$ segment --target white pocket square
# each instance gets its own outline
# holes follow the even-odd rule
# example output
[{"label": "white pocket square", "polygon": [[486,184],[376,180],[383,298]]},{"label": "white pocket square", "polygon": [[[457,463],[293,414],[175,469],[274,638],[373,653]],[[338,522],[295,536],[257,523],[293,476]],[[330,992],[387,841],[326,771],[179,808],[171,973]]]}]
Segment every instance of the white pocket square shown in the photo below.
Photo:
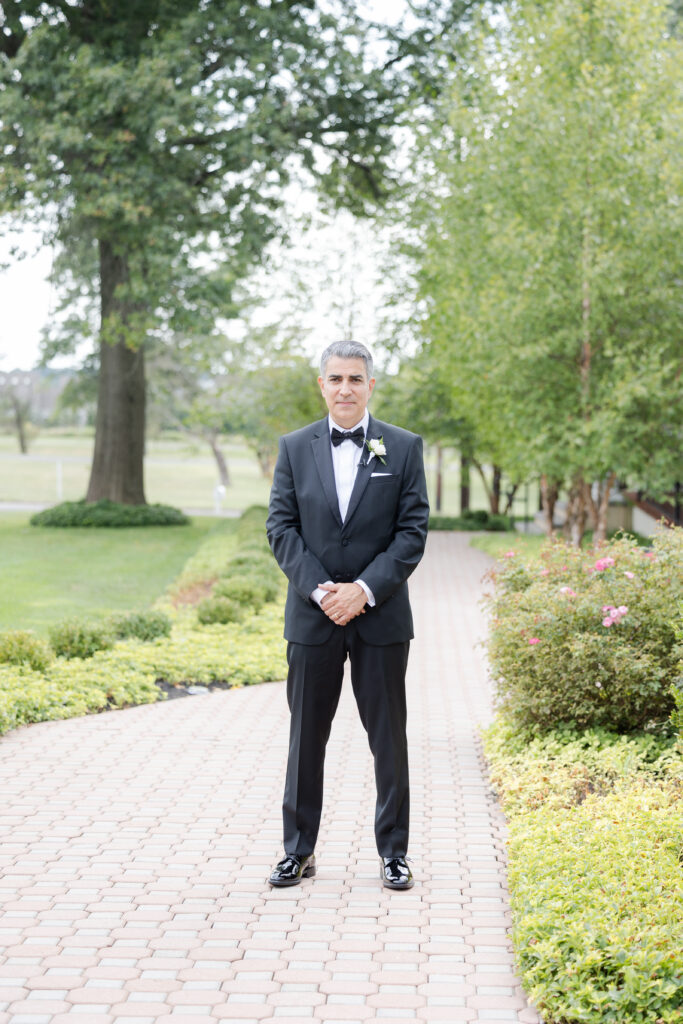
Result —
[{"label": "white pocket square", "polygon": [[394,474],[387,472],[374,472],[371,474],[371,478],[374,477],[388,477],[394,475]]}]

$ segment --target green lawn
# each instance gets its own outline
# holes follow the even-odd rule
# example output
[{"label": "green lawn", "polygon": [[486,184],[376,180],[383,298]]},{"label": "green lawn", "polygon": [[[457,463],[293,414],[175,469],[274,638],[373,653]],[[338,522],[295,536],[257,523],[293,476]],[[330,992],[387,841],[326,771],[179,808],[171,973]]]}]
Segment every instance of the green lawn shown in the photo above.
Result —
[{"label": "green lawn", "polygon": [[186,561],[210,532],[230,528],[230,521],[207,517],[198,518],[189,526],[118,529],[53,529],[30,527],[27,514],[3,513],[0,517],[0,630],[26,628],[45,634],[50,624],[73,615],[102,615],[113,611],[142,609],[154,602],[178,574]]},{"label": "green lawn", "polygon": [[507,551],[514,550],[519,553],[533,557],[537,555],[546,540],[546,535],[526,534],[512,531],[508,532],[492,532],[473,536],[470,542],[472,546],[484,551],[496,559],[501,558]]}]

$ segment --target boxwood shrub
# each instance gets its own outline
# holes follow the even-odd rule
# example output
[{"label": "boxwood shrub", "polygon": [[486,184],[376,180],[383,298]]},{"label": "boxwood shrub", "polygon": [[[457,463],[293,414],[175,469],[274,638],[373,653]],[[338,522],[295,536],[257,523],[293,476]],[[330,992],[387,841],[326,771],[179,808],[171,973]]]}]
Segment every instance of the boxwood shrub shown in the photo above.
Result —
[{"label": "boxwood shrub", "polygon": [[228,598],[257,612],[267,600],[273,600],[277,595],[277,588],[272,587],[270,591],[263,585],[255,581],[246,575],[236,575],[219,579],[214,587],[213,596],[219,598]]},{"label": "boxwood shrub", "polygon": [[489,600],[492,617],[488,646],[490,663],[496,682],[499,705],[505,716],[520,725],[549,729],[561,723],[629,731],[654,723],[666,723],[673,709],[672,685],[678,677],[681,645],[676,636],[673,611],[683,596],[683,529],[665,529],[654,539],[652,549],[645,551],[625,536],[591,552],[579,551],[559,542],[545,548],[539,559],[526,559],[511,550],[494,576],[495,589]]},{"label": "boxwood shrub", "polygon": [[223,624],[240,621],[244,616],[245,610],[239,602],[228,597],[219,596],[206,598],[200,602],[197,608],[197,617],[199,622],[203,624],[211,624],[218,623]]},{"label": "boxwood shrub", "polygon": [[55,654],[66,659],[77,658],[89,658],[98,651],[109,649],[113,646],[116,636],[114,629],[110,621],[92,621],[73,619],[52,625],[49,630],[50,643]]},{"label": "boxwood shrub", "polygon": [[91,502],[82,501],[64,502],[33,515],[30,520],[31,525],[51,527],[123,527],[142,526],[187,525],[191,520],[180,510],[163,504],[141,505],[128,505],[106,500]]},{"label": "boxwood shrub", "polygon": [[158,637],[169,636],[172,628],[171,618],[162,610],[149,609],[141,611],[132,612],[127,615],[113,616],[107,620],[111,627],[117,639],[126,639],[135,637],[143,641],[150,641]]},{"label": "boxwood shrub", "polygon": [[491,513],[485,510],[465,510],[461,516],[432,515],[429,519],[429,530],[462,531],[479,531],[479,530],[500,532],[514,530],[514,523],[511,517],[500,514]]},{"label": "boxwood shrub", "polygon": [[16,665],[24,665],[36,671],[43,671],[52,659],[52,653],[46,644],[39,638],[29,631],[16,630],[0,634],[0,663],[6,663]]}]

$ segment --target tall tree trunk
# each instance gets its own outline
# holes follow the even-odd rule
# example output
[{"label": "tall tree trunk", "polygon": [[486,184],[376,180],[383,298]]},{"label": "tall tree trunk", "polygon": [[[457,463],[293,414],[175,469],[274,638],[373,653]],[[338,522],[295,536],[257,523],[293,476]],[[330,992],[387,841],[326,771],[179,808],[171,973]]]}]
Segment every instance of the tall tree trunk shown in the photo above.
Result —
[{"label": "tall tree trunk", "polygon": [[23,402],[13,391],[10,396],[20,452],[23,454],[28,454],[28,441],[26,429],[26,425],[28,414],[28,404]]},{"label": "tall tree trunk", "polygon": [[490,510],[492,514],[498,514],[500,509],[502,471],[500,467],[494,464],[493,467],[493,478],[490,499]]},{"label": "tall tree trunk", "polygon": [[100,263],[101,319],[100,361],[95,444],[90,479],[86,497],[87,502],[107,499],[131,505],[145,504],[143,472],[145,431],[145,377],[143,348],[133,349],[126,344],[126,332],[129,310],[117,290],[125,287],[128,281],[128,268],[125,256],[116,252],[110,242],[101,239],[99,246]]},{"label": "tall tree trunk", "polygon": [[275,463],[275,454],[268,448],[259,448],[256,452],[257,458],[261,471],[262,476],[267,479],[272,479]]},{"label": "tall tree trunk", "polygon": [[519,487],[519,484],[513,484],[510,489],[506,491],[506,502],[504,510],[504,515],[511,515],[512,513],[513,503]]},{"label": "tall tree trunk", "polygon": [[577,473],[573,479],[570,489],[567,507],[567,516],[564,529],[565,535],[574,547],[580,547],[586,527],[587,509],[585,498],[585,484],[581,474]]},{"label": "tall tree trunk", "polygon": [[470,509],[470,458],[466,455],[461,453],[460,460],[460,511],[461,515],[465,511]]},{"label": "tall tree trunk", "polygon": [[231,486],[231,480],[227,462],[224,454],[218,442],[218,436],[213,434],[208,437],[210,446],[216,462],[218,470],[220,483],[225,487]]},{"label": "tall tree trunk", "polygon": [[443,467],[443,452],[441,444],[437,443],[436,446],[436,511],[440,513],[442,506]]},{"label": "tall tree trunk", "polygon": [[550,537],[553,533],[553,526],[555,506],[559,495],[560,481],[553,479],[549,479],[547,475],[543,474],[540,480],[540,487],[542,506],[544,517],[546,534]]},{"label": "tall tree trunk", "polygon": [[593,492],[589,483],[584,480],[584,502],[591,511],[594,527],[594,535],[593,539],[595,544],[603,543],[606,539],[607,533],[607,516],[610,494],[616,480],[616,472],[611,472],[605,481],[598,482],[598,496],[596,501],[593,497]]},{"label": "tall tree trunk", "polygon": [[491,484],[489,482],[486,476],[485,470],[482,464],[476,459],[472,458],[472,462],[478,472],[483,484],[489,505],[492,510],[493,504],[493,500]]}]

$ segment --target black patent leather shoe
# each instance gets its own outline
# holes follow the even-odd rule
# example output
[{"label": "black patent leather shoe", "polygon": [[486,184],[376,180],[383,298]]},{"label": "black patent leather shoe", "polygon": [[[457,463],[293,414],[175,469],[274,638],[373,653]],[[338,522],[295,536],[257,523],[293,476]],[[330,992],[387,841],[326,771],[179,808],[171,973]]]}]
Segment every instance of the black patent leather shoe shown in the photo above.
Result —
[{"label": "black patent leather shoe", "polygon": [[380,878],[382,879],[384,887],[400,890],[411,888],[414,884],[413,876],[405,857],[382,857],[380,864]]},{"label": "black patent leather shoe", "polygon": [[313,877],[316,873],[315,855],[303,856],[294,854],[286,855],[274,868],[269,878],[270,886],[281,887],[292,886],[300,884],[302,878]]}]

